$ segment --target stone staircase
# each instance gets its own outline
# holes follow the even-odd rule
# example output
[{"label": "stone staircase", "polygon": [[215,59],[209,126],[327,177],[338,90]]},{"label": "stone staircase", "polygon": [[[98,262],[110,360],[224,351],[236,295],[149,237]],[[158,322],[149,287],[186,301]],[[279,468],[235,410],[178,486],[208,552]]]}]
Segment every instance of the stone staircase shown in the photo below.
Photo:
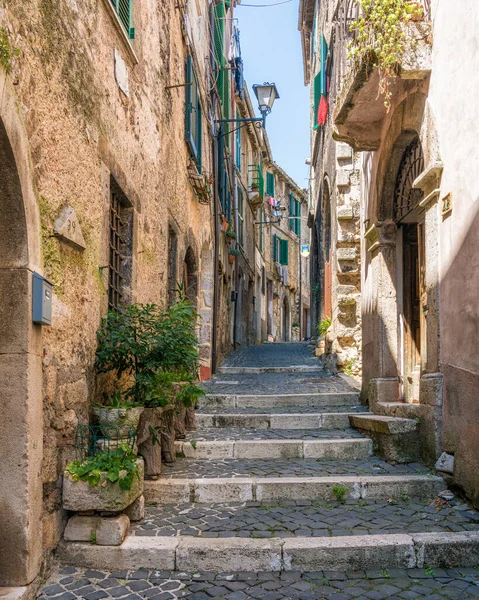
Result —
[{"label": "stone staircase", "polygon": [[382,443],[376,436],[414,432],[414,420],[377,419],[360,405],[358,392],[341,380],[304,365],[275,367],[274,373],[261,366],[232,366],[205,386],[207,393],[197,412],[198,429],[176,444],[178,459],[172,466],[165,466],[160,480],[145,482],[146,518],[133,526],[122,547],[109,547],[63,541],[59,551],[60,560],[67,565],[107,570],[141,568],[192,572],[301,571],[405,568],[474,567],[479,564],[479,518],[465,505],[452,506],[436,497],[445,487],[443,480],[417,463],[390,464],[373,454],[373,444]]}]

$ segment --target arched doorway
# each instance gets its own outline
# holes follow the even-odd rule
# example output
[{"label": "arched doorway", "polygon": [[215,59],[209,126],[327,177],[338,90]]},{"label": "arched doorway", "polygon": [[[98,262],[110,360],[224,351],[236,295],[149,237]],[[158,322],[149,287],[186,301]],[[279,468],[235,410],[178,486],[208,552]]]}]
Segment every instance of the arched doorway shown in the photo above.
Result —
[{"label": "arched doorway", "polygon": [[290,313],[289,302],[286,294],[283,299],[282,308],[282,342],[286,342],[290,341]]},{"label": "arched doorway", "polygon": [[[40,261],[40,243],[38,214],[30,176],[26,137],[14,107],[13,95],[5,83],[4,96],[0,105],[0,407],[2,417],[0,423],[0,529],[0,586],[25,586],[38,575],[42,557],[42,477],[41,468],[43,452],[42,360],[42,342],[41,327],[31,322],[32,273]],[[4,109],[8,118],[2,121]]]},{"label": "arched doorway", "polygon": [[398,293],[399,322],[400,334],[400,368],[404,399],[409,402],[419,402],[419,382],[421,374],[421,333],[423,326],[423,317],[421,303],[424,287],[424,261],[425,257],[424,236],[424,211],[420,204],[423,198],[423,191],[413,187],[414,182],[424,169],[424,158],[419,137],[415,136],[404,151],[397,174],[394,192],[394,202],[393,207],[394,219],[398,228]]}]

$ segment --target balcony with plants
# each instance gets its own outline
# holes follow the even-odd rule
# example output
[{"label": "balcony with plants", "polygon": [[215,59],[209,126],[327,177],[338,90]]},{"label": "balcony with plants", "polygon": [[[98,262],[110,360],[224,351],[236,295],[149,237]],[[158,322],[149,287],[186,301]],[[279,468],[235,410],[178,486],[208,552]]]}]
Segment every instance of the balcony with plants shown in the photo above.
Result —
[{"label": "balcony with plants", "polygon": [[334,138],[339,141],[345,141],[358,151],[375,150],[379,147],[383,122],[396,98],[402,95],[412,80],[419,82],[427,78],[431,70],[431,45],[430,0],[339,0],[334,14],[335,36],[335,69],[334,78],[337,83],[337,100],[333,116],[334,124]]},{"label": "balcony with plants", "polygon": [[250,204],[253,208],[261,206],[264,200],[264,178],[261,166],[257,164],[248,164],[249,182],[248,195]]}]

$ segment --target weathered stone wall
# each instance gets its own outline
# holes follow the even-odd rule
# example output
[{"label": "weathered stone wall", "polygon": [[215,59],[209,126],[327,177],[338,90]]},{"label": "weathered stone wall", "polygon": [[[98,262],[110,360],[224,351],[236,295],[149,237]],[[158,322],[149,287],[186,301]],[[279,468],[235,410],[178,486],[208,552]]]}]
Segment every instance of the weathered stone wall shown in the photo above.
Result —
[{"label": "weathered stone wall", "polygon": [[[211,272],[211,207],[199,205],[187,177],[188,150],[184,141],[185,87],[167,89],[167,85],[184,85],[186,49],[183,34],[183,16],[173,3],[137,2],[135,8],[136,39],[130,44],[114,17],[109,0],[68,1],[44,0],[34,4],[16,0],[0,4],[0,24],[12,31],[12,43],[21,50],[6,85],[14,84],[16,99],[23,115],[41,228],[41,270],[54,284],[53,327],[43,327],[44,458],[42,466],[43,488],[43,551],[55,548],[62,530],[61,473],[65,463],[73,457],[73,436],[76,424],[88,422],[91,405],[99,393],[94,372],[96,332],[107,307],[109,214],[111,177],[116,181],[133,207],[132,302],[153,302],[166,307],[168,282],[168,226],[173,226],[178,233],[177,274],[181,277],[186,249],[191,248],[199,272],[205,262],[199,305],[205,328],[211,313],[211,291],[207,277]],[[52,235],[55,221],[64,206],[74,207],[85,242],[84,251],[74,248]],[[192,38],[207,40],[208,11],[204,2],[199,5],[202,19],[191,19]],[[211,172],[206,120],[204,121],[203,170]],[[204,69],[208,50],[205,40],[196,50],[197,63]],[[118,82],[128,83],[128,95],[120,90]]]}]

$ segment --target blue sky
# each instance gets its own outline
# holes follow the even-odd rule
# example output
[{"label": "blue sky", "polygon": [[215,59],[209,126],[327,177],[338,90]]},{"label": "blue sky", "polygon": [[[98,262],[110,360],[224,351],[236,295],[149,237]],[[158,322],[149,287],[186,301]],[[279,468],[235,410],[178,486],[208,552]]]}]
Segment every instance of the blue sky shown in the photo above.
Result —
[{"label": "blue sky", "polygon": [[[304,86],[300,33],[297,28],[298,18],[298,0],[293,0],[285,4],[264,8],[237,5],[235,15],[238,19],[245,78],[256,110],[257,104],[252,88],[253,84],[268,81],[276,83],[280,97],[275,103],[271,114],[267,117],[266,126],[274,159],[301,187],[308,187],[308,168],[304,160],[309,157],[309,89]],[[246,4],[269,4],[278,0],[241,0]]]}]

